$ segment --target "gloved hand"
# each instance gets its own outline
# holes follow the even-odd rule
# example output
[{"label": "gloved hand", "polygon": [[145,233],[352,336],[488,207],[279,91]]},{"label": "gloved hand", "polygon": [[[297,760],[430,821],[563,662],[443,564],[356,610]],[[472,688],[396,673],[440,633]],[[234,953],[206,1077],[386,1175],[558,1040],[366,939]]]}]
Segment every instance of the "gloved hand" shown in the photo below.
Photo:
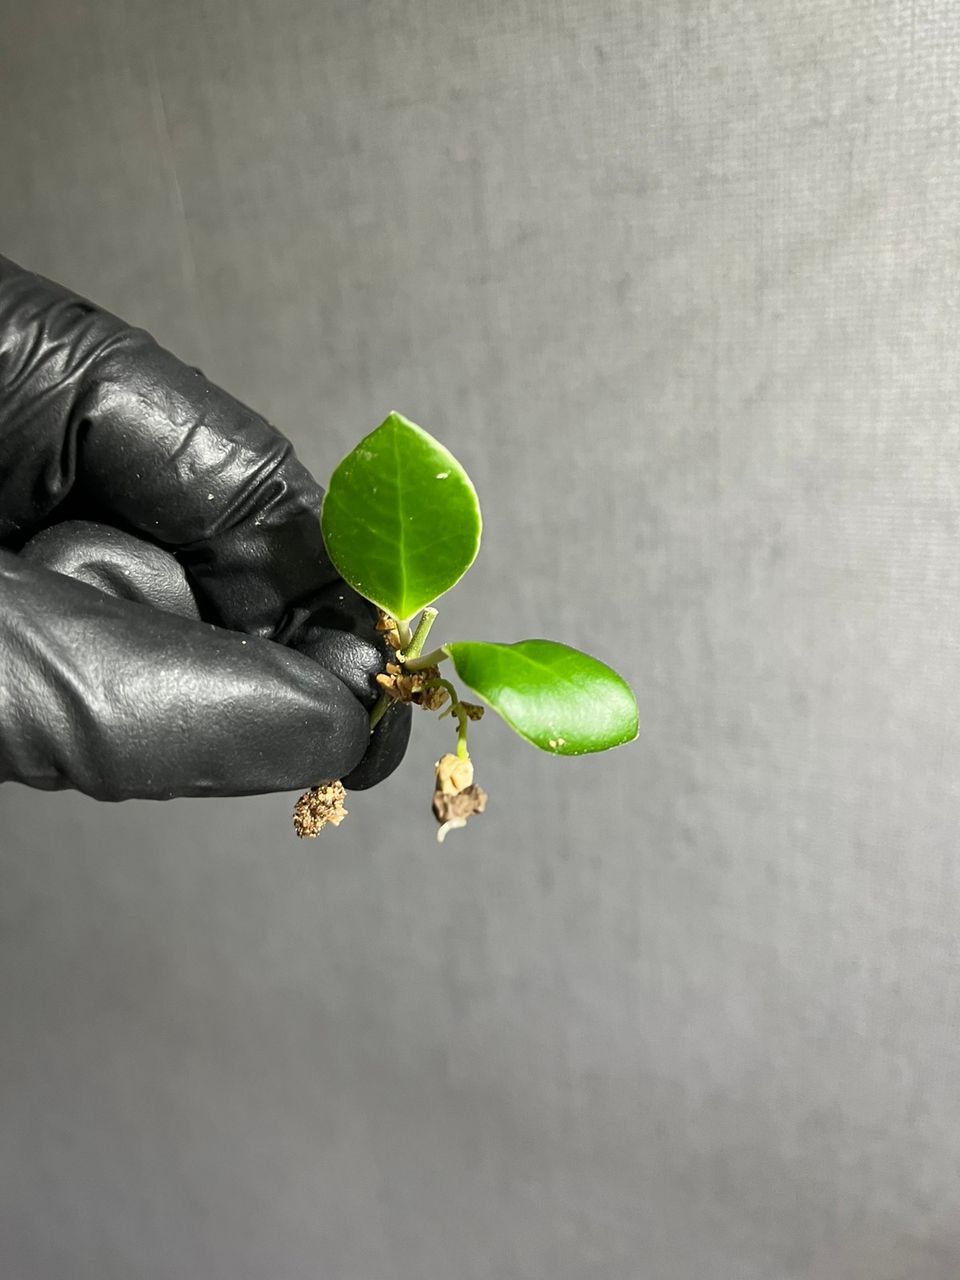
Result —
[{"label": "gloved hand", "polygon": [[387,657],[372,608],[339,579],[323,548],[318,518],[322,492],[277,430],[135,329],[80,298],[0,257],[0,777],[46,789],[75,788],[99,799],[249,794],[307,787],[338,777],[354,788],[370,787],[397,767],[409,736],[409,709],[393,706],[371,736],[367,717],[378,693],[374,678]]}]

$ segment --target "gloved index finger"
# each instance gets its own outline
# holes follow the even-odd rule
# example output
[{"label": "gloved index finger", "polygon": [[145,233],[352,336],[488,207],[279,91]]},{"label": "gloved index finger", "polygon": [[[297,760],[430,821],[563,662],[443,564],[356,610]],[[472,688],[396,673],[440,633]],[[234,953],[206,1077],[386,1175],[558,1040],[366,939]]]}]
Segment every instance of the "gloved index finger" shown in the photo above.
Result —
[{"label": "gloved index finger", "polygon": [[177,551],[211,615],[224,625],[271,637],[293,608],[336,577],[323,546],[318,520],[322,491],[296,457],[290,442],[264,419],[163,349],[148,335],[55,284],[0,258],[0,540],[20,539],[42,525],[69,498],[74,511],[126,525]]}]

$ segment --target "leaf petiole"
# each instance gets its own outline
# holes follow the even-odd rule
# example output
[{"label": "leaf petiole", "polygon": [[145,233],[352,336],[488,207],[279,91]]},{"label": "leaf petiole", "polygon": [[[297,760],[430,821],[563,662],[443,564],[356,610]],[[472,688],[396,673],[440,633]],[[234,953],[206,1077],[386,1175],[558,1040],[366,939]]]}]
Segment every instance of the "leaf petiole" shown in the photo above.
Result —
[{"label": "leaf petiole", "polygon": [[[450,657],[445,647],[441,646],[422,656],[417,655],[411,656],[403,655],[403,666],[410,671],[421,671],[438,665]],[[407,650],[408,654],[412,651]]]}]

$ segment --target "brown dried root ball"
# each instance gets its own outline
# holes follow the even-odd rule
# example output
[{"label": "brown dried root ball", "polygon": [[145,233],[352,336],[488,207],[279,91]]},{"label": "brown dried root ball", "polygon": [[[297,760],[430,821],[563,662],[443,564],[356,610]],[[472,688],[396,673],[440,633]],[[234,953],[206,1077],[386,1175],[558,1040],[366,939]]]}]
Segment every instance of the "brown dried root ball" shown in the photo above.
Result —
[{"label": "brown dried root ball", "polygon": [[349,812],[343,807],[346,794],[345,789],[339,780],[310,789],[298,799],[294,810],[293,823],[297,836],[301,838],[317,836],[324,826],[329,825],[338,826]]}]

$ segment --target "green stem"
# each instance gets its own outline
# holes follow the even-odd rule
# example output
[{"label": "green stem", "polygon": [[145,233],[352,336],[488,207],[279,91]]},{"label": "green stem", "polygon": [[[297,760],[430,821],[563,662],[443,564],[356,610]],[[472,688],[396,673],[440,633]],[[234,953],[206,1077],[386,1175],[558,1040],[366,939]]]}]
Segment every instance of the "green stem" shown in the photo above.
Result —
[{"label": "green stem", "polygon": [[462,708],[458,706],[456,713],[458,718],[457,756],[461,758],[469,759],[466,736],[467,730],[468,718]]},{"label": "green stem", "polygon": [[388,694],[382,693],[370,714],[370,727],[371,733],[386,712],[390,704],[391,700]]},{"label": "green stem", "polygon": [[457,751],[458,757],[466,759],[470,757],[467,748],[467,727],[469,718],[459,699],[456,689],[451,682],[441,677],[436,677],[424,682],[424,688],[430,688],[443,687],[448,693],[451,700],[450,711],[456,716],[458,724]]},{"label": "green stem", "polygon": [[[460,705],[458,695],[456,689],[450,681],[438,676],[425,681],[423,686],[425,689],[434,688],[444,688],[450,697],[451,701],[451,706],[447,710],[455,712]],[[447,714],[446,709],[443,714]]]},{"label": "green stem", "polygon": [[407,665],[409,659],[417,660],[422,651],[423,645],[438,614],[438,610],[428,605],[423,611],[410,641],[398,656],[403,665]]},{"label": "green stem", "polygon": [[411,656],[404,655],[403,665],[407,671],[421,671],[437,665],[449,657],[444,647],[439,647],[422,656]]}]

